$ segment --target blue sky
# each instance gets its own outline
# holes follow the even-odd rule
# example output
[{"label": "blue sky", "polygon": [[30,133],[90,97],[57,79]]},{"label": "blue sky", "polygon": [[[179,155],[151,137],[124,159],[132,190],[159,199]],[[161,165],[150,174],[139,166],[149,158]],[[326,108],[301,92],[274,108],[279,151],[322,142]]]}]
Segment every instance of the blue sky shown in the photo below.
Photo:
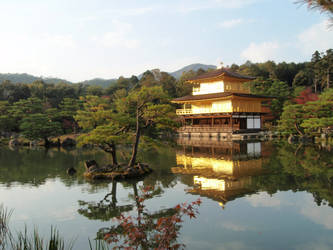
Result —
[{"label": "blue sky", "polygon": [[333,47],[333,28],[328,29],[327,16],[318,12],[310,11],[304,6],[296,5],[293,0],[120,0],[0,0],[0,73],[27,73],[46,77],[51,76],[64,78],[73,81],[80,81],[96,77],[109,78],[139,74],[148,69],[159,68],[164,71],[170,72],[192,63],[201,63],[219,65],[222,61],[226,66],[235,63],[241,64],[248,60],[259,62],[268,60],[298,62],[309,60],[314,50],[324,51]]}]

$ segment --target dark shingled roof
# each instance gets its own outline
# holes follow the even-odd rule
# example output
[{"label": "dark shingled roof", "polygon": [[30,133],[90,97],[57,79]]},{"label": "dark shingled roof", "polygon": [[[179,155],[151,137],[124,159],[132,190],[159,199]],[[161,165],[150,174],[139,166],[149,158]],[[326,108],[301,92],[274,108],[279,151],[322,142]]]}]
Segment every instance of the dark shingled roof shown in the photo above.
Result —
[{"label": "dark shingled roof", "polygon": [[245,97],[252,98],[261,98],[270,99],[273,97],[257,95],[249,94],[238,93],[226,92],[222,92],[220,93],[205,94],[199,95],[190,95],[178,98],[172,100],[172,102],[193,101],[198,100],[204,100],[213,99],[231,96]]},{"label": "dark shingled roof", "polygon": [[240,79],[250,80],[254,80],[255,78],[256,77],[252,77],[243,75],[233,72],[230,70],[226,68],[223,68],[208,72],[207,72],[195,77],[188,79],[188,81],[192,81],[204,79],[213,78],[217,77],[222,75]]}]

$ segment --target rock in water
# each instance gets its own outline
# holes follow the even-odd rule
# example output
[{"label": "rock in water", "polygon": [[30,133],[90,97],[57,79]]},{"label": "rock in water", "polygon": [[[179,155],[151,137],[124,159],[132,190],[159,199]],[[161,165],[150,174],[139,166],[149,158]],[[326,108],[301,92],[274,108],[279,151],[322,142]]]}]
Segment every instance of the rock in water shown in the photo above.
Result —
[{"label": "rock in water", "polygon": [[73,175],[77,172],[75,168],[72,167],[67,169],[67,174],[69,175]]},{"label": "rock in water", "polygon": [[94,160],[89,160],[85,161],[85,165],[84,163],[87,172],[89,172],[92,167],[99,168],[97,162]]}]

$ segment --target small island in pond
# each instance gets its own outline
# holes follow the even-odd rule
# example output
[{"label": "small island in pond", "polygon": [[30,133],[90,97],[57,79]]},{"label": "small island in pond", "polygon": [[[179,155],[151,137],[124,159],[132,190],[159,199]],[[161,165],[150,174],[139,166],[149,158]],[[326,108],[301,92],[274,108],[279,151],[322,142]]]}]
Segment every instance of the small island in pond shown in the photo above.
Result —
[{"label": "small island in pond", "polygon": [[95,160],[85,161],[85,166],[86,172],[85,170],[84,176],[90,179],[95,180],[122,180],[127,179],[140,178],[152,172],[152,169],[146,164],[138,163],[133,166],[121,165],[116,166],[112,165],[107,165],[103,167],[100,167]]}]

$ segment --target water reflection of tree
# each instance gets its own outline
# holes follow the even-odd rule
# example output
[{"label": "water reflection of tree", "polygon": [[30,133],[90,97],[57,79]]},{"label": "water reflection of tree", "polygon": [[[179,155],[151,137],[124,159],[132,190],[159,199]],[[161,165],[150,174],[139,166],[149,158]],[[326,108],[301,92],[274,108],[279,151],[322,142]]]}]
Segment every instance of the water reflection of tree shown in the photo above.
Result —
[{"label": "water reflection of tree", "polygon": [[[27,185],[38,186],[44,184],[48,178],[60,178],[66,186],[71,186],[70,185],[83,183],[82,171],[84,171],[83,166],[84,160],[91,159],[93,155],[100,158],[104,155],[92,150],[88,152],[75,150],[71,151],[68,151],[56,148],[47,150],[41,149],[18,148],[14,151],[10,150],[7,148],[0,148],[0,182],[10,186],[14,183],[27,184]],[[75,167],[78,171],[77,178],[69,177],[66,172],[67,168],[71,167]]]},{"label": "water reflection of tree", "polygon": [[88,202],[80,200],[78,201],[80,208],[78,209],[78,213],[92,220],[97,220],[108,221],[113,218],[119,216],[121,213],[126,212],[133,210],[133,206],[132,204],[117,206],[117,198],[116,194],[117,190],[117,182],[113,180],[112,184],[112,188],[111,192],[107,193],[103,199],[97,202]]},{"label": "water reflection of tree", "polygon": [[[122,183],[123,186],[128,188],[129,187],[134,191],[127,196],[131,200],[136,202],[133,206],[133,202],[125,205],[119,205],[117,198],[117,186],[121,184],[116,181],[112,182],[111,192],[107,193],[104,198],[99,201],[88,201],[90,202],[80,200],[78,201],[80,208],[78,209],[78,213],[92,220],[110,221],[111,219],[116,217],[125,212],[129,212],[133,210],[138,204],[136,198],[138,195],[138,191],[137,187],[138,183],[137,181]],[[152,194],[151,198],[162,195],[163,191],[161,187],[157,187]]]},{"label": "water reflection of tree", "polygon": [[147,162],[154,170],[150,175],[146,177],[143,181],[144,186],[162,186],[163,188],[172,187],[177,184],[176,176],[170,172],[171,167],[175,166],[176,164],[175,149],[169,146],[161,145],[157,145],[155,143],[151,145],[147,145],[143,146],[141,151],[138,157],[141,162]]},{"label": "water reflection of tree", "polygon": [[[91,202],[79,201],[79,207],[78,212],[82,215],[90,219],[95,220],[110,221],[114,218],[119,224],[113,222],[111,227],[102,227],[97,233],[96,240],[105,240],[112,242],[111,238],[116,237],[132,238],[132,230],[136,230],[138,237],[133,244],[137,244],[142,247],[159,245],[162,241],[157,239],[163,237],[169,238],[169,244],[173,244],[177,246],[176,240],[180,230],[182,221],[181,218],[183,215],[187,215],[191,217],[197,214],[196,206],[199,205],[199,201],[192,203],[189,208],[181,206],[177,207],[172,207],[151,212],[148,211],[142,203],[146,200],[155,198],[163,193],[163,189],[161,185],[149,190],[149,194],[141,190],[145,190],[144,185],[138,188],[138,181],[122,183],[124,187],[131,187],[132,191],[128,196],[129,200],[128,204],[123,205],[119,205],[117,199],[117,185],[120,184],[113,180],[112,185],[111,192],[107,193],[102,200],[95,202]],[[161,227],[164,222],[167,229],[170,230],[170,234]],[[125,223],[130,224],[131,229],[124,227]],[[151,239],[152,235],[160,235],[155,239]],[[125,214],[132,214],[133,217],[126,217]],[[158,231],[162,229],[163,233]]]},{"label": "water reflection of tree", "polygon": [[[108,162],[109,155],[99,150],[94,149],[84,150],[77,149],[69,151],[62,149],[55,148],[48,150],[41,148],[32,149],[26,148],[19,148],[11,150],[3,146],[0,150],[0,182],[10,187],[13,183],[27,185],[36,186],[43,185],[49,179],[60,178],[63,183],[67,186],[82,184],[86,182],[83,177],[83,173],[84,169],[83,164],[85,160],[94,159],[100,162]],[[148,177],[144,179],[144,184],[153,186],[159,184],[166,188],[176,184],[175,176],[170,173],[170,167],[174,165],[175,160],[174,151],[167,147],[156,147],[152,152],[148,151],[144,151],[140,152],[140,157],[146,161],[149,165],[153,167],[155,171]],[[93,192],[108,187],[108,183],[93,183],[89,187],[89,192]],[[74,178],[67,175],[66,170],[71,167],[76,168],[78,172]],[[121,159],[128,156],[127,151],[124,149],[119,151],[119,158]]]},{"label": "water reflection of tree", "polygon": [[319,205],[327,202],[333,208],[333,160],[332,153],[326,150],[322,150],[314,145],[293,145],[283,142],[276,143],[276,148],[269,162],[262,167],[270,171],[269,175],[256,177],[255,182],[259,190],[267,191],[272,194],[278,191],[285,191],[289,190],[298,191],[306,191],[311,193],[314,197],[315,202]]}]

